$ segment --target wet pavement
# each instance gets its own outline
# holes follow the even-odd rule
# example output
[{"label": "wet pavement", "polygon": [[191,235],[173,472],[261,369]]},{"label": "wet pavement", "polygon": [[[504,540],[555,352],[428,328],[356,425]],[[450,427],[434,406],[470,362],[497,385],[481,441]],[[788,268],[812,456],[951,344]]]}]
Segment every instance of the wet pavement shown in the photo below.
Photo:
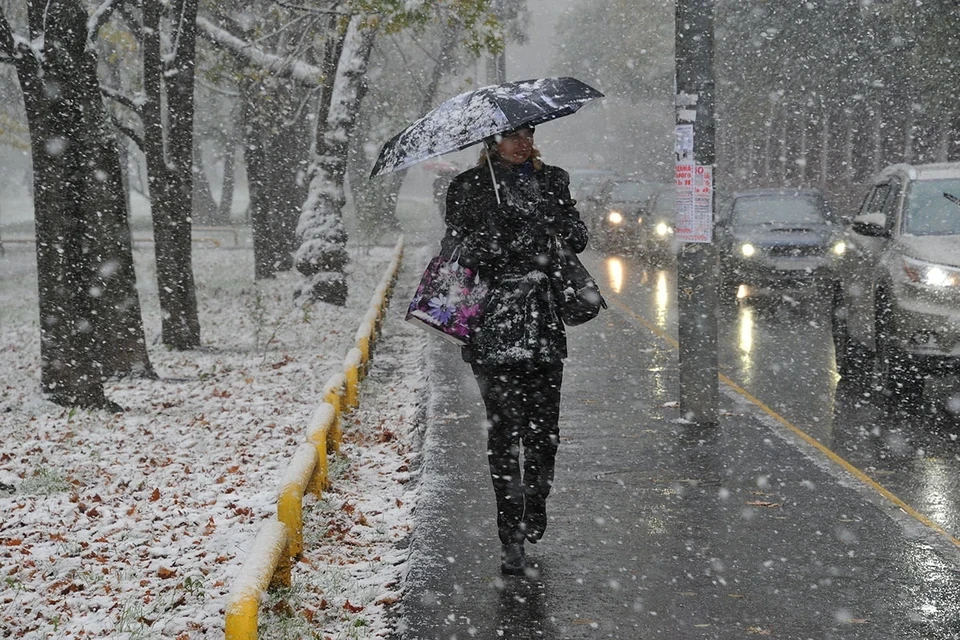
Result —
[{"label": "wet pavement", "polygon": [[[570,357],[565,374],[556,485],[548,505],[550,520],[544,540],[526,548],[534,570],[521,577],[501,577],[492,490],[486,467],[483,410],[476,384],[455,348],[433,340],[430,355],[432,397],[424,441],[421,495],[398,637],[405,639],[528,638],[805,638],[960,639],[960,553],[949,533],[935,531],[936,523],[956,536],[956,443],[950,436],[955,418],[886,416],[859,390],[838,389],[827,325],[819,311],[733,309],[721,321],[721,370],[735,386],[722,385],[720,426],[708,430],[684,423],[677,407],[678,375],[671,276],[623,260],[619,268],[588,253],[586,263],[603,282],[612,307],[597,320],[569,331]],[[853,467],[866,471],[863,479],[850,474]]]}]

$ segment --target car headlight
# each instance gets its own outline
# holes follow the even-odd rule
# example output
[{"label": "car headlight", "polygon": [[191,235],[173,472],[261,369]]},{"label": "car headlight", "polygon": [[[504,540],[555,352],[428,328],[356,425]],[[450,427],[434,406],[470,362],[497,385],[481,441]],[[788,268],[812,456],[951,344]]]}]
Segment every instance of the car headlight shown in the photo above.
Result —
[{"label": "car headlight", "polygon": [[846,249],[845,242],[841,240],[835,243],[832,248],[832,252],[837,256],[841,256],[845,253]]},{"label": "car headlight", "polygon": [[756,252],[756,248],[752,244],[748,243],[743,243],[740,248],[741,252],[745,257],[749,257],[753,256]]},{"label": "car headlight", "polygon": [[609,222],[615,225],[621,224],[623,220],[622,214],[618,211],[609,211],[607,218]]},{"label": "car headlight", "polygon": [[673,231],[671,227],[665,223],[661,222],[656,225],[655,230],[658,236],[665,236],[669,234]]},{"label": "car headlight", "polygon": [[907,257],[903,257],[903,264],[904,273],[911,282],[933,287],[960,287],[960,269],[953,267],[931,263]]}]

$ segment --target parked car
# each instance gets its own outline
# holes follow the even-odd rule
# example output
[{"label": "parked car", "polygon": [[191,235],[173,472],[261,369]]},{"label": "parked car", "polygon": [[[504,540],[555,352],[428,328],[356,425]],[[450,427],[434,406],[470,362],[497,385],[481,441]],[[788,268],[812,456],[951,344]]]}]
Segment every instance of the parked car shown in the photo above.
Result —
[{"label": "parked car", "polygon": [[843,377],[859,375],[876,367],[887,406],[917,406],[922,399],[925,377],[939,373],[960,372],[960,162],[922,165],[897,164],[886,168],[874,178],[858,212],[844,233],[845,252],[839,266],[840,278],[835,289],[832,323],[838,373]]},{"label": "parked car", "polygon": [[596,247],[606,252],[634,252],[640,249],[645,232],[644,221],[645,208],[657,190],[658,185],[629,178],[610,178],[590,199],[590,204],[586,209],[586,219],[591,232],[591,237]]},{"label": "parked car", "polygon": [[821,191],[814,189],[758,189],[734,193],[716,226],[716,239],[720,260],[722,284],[721,295],[728,300],[772,293],[780,294],[818,288],[832,290],[835,256],[842,252],[841,228],[835,224]]}]

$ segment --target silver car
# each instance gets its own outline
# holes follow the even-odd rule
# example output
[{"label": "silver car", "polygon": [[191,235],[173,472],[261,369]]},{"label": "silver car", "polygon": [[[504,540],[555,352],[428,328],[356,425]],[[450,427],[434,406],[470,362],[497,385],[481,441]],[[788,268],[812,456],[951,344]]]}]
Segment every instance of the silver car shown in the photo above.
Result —
[{"label": "silver car", "polygon": [[869,360],[875,361],[887,405],[897,407],[919,406],[926,376],[960,371],[960,162],[922,165],[899,164],[888,167],[875,177],[859,211],[844,234],[845,251],[838,261],[838,284],[835,290],[832,321],[838,373],[843,377],[853,377],[871,369]]}]

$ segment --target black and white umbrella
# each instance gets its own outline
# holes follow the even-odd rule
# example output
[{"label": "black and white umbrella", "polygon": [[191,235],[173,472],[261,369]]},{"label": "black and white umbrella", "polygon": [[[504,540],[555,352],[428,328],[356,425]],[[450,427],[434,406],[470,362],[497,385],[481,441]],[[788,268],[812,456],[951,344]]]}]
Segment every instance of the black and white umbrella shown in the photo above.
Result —
[{"label": "black and white umbrella", "polygon": [[533,126],[574,113],[587,102],[603,96],[601,92],[572,77],[558,77],[511,82],[483,87],[460,95],[446,101],[396,135],[384,145],[371,173],[371,177],[406,168],[427,159],[466,148],[494,135],[525,126]]}]

